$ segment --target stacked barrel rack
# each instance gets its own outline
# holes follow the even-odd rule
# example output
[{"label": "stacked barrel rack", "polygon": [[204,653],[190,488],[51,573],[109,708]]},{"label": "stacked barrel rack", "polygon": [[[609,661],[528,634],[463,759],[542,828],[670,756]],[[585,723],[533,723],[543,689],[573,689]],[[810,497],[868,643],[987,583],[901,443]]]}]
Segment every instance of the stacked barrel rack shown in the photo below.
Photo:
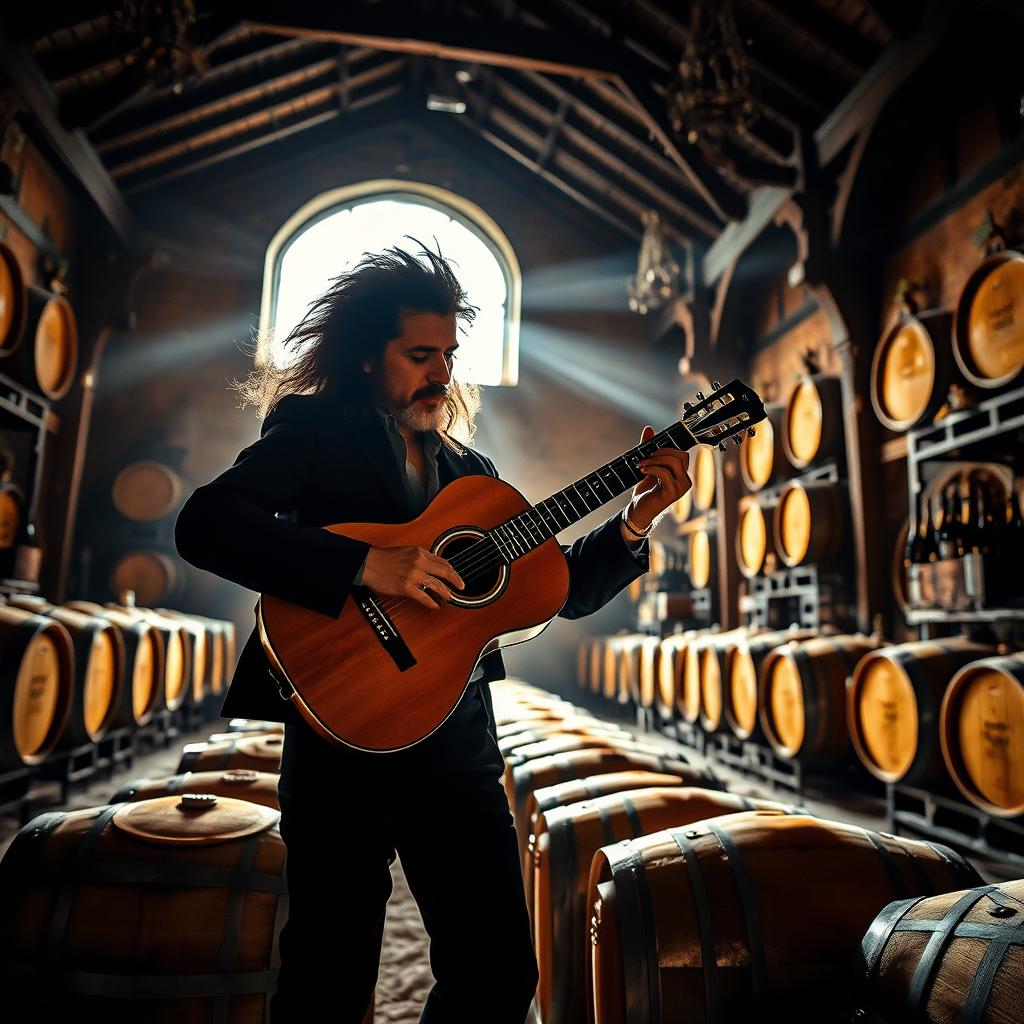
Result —
[{"label": "stacked barrel rack", "polygon": [[61,804],[66,802],[69,788],[131,763],[137,750],[167,744],[177,735],[216,715],[236,659],[235,624],[165,608],[153,609],[79,601],[55,605],[38,596],[9,592],[0,602],[0,649],[3,653],[4,722],[0,743],[0,811],[13,812],[23,819],[47,797],[48,783],[59,783]]},{"label": "stacked barrel rack", "polygon": [[[904,531],[894,550],[894,597],[904,621],[892,645],[883,639],[881,616],[871,636],[853,633],[856,617],[850,500],[846,480],[840,377],[808,369],[786,403],[767,404],[768,418],[738,454],[743,490],[735,518],[735,552],[740,571],[740,628],[727,629],[714,596],[715,544],[707,539],[725,520],[721,495],[716,509],[710,449],[699,449],[692,462],[693,492],[678,503],[653,542],[651,578],[631,591],[637,612],[634,632],[586,640],[580,649],[579,678],[585,690],[635,710],[641,725],[659,730],[742,772],[801,795],[811,781],[839,800],[850,786],[885,795],[891,829],[930,836],[997,859],[1024,864],[1024,666],[1024,613],[1019,586],[1002,589],[998,604],[970,581],[1020,572],[998,551],[965,559],[968,601],[925,608],[905,578],[918,570],[902,565]],[[930,495],[948,479],[979,472],[1001,483],[1000,512],[1019,477],[1024,405],[1022,346],[1004,309],[1024,302],[1024,255],[1000,251],[969,276],[956,311],[916,311],[904,295],[898,314],[882,333],[872,361],[872,403],[879,421],[894,433],[906,459],[911,529],[918,492]],[[949,409],[950,395],[963,407]]]}]

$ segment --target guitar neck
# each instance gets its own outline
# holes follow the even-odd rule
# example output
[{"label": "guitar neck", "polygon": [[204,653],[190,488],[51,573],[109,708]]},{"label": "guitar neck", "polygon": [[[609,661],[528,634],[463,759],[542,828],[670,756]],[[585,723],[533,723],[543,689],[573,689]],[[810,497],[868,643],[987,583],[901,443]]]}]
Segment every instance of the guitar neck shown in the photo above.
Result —
[{"label": "guitar neck", "polygon": [[530,552],[543,543],[634,486],[645,475],[635,468],[637,462],[659,449],[672,447],[686,451],[700,443],[682,422],[677,422],[656,435],[533,506],[528,510],[490,530],[489,535],[504,560],[510,562]]}]

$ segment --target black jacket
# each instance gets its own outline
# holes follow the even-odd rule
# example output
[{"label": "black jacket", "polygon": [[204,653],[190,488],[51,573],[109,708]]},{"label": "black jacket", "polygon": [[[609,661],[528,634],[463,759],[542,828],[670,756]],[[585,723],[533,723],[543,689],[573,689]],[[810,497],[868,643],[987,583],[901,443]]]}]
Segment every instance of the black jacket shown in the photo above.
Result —
[{"label": "black jacket", "polygon": [[[414,518],[384,424],[369,406],[339,408],[324,396],[287,396],[263,422],[260,439],[240,452],[234,464],[211,482],[196,489],[180,511],[175,528],[176,546],[184,560],[251,590],[283,599],[337,617],[349,593],[351,582],[369,550],[368,544],[326,531],[321,527],[344,522],[405,522]],[[649,567],[647,543],[634,555],[624,544],[616,515],[569,547],[564,547],[570,570],[570,592],[559,616],[574,619],[598,610]],[[279,721],[298,721],[297,712],[279,694],[255,628],[243,648],[220,713],[224,716]],[[443,443],[438,453],[439,486],[469,474],[499,475],[490,459],[467,447],[460,455]],[[506,676],[500,650],[482,660],[481,692],[494,733],[494,719],[487,681]]]}]

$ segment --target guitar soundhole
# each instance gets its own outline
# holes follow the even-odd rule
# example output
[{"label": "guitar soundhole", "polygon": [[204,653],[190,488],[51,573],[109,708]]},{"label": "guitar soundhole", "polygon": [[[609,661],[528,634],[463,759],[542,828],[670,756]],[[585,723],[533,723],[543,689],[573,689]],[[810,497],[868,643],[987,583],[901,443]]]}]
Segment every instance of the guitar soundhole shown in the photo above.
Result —
[{"label": "guitar soundhole", "polygon": [[436,553],[453,564],[465,583],[465,590],[454,589],[457,604],[459,599],[472,601],[492,595],[501,585],[505,568],[488,549],[489,545],[481,545],[479,536],[463,535],[449,538],[436,549]]}]

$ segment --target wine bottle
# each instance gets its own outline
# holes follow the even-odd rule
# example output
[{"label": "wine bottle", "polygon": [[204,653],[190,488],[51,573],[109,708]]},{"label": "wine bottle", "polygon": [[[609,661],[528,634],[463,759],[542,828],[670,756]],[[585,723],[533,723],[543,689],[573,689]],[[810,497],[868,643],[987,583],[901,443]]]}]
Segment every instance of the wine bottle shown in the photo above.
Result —
[{"label": "wine bottle", "polygon": [[1006,525],[1006,538],[1004,546],[1007,557],[1018,562],[1024,559],[1024,516],[1021,504],[1019,479],[1014,476],[1010,490],[1009,503],[1009,518]]},{"label": "wine bottle", "polygon": [[939,561],[938,531],[934,522],[931,500],[925,501],[926,517],[923,526],[919,559],[920,564],[931,563]]},{"label": "wine bottle", "polygon": [[30,514],[23,518],[22,527],[19,533],[14,556],[13,576],[16,580],[38,584],[39,580],[42,557],[42,549],[37,528],[34,519]]},{"label": "wine bottle", "polygon": [[968,550],[983,556],[989,554],[992,548],[993,531],[986,487],[980,482],[972,486],[971,497],[971,515],[972,521],[968,546]]},{"label": "wine bottle", "polygon": [[924,541],[923,500],[923,491],[918,489],[915,500],[915,518],[909,525],[903,560],[905,569],[909,569],[911,565],[918,564],[922,561],[921,554]]},{"label": "wine bottle", "polygon": [[10,578],[13,572],[16,543],[24,511],[24,496],[22,490],[13,481],[14,460],[8,451],[0,452],[0,527],[0,578]]}]

